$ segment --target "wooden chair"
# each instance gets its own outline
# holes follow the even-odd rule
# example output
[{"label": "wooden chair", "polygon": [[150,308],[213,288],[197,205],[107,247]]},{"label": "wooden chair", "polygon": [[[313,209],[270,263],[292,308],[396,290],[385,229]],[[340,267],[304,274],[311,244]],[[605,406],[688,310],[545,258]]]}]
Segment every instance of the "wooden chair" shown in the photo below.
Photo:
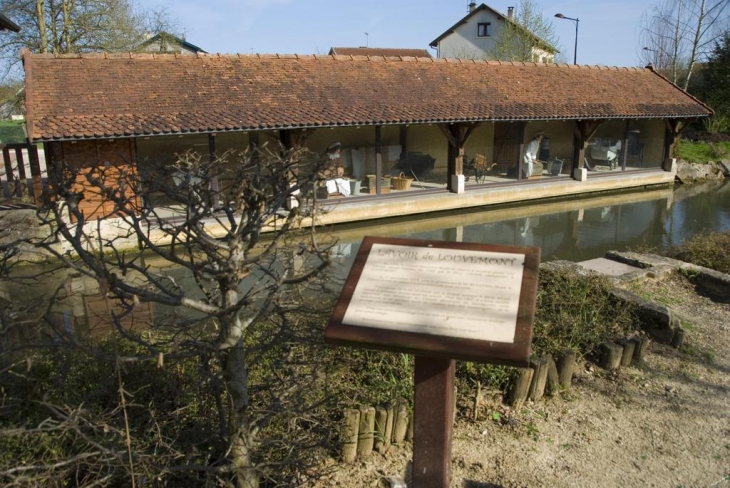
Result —
[{"label": "wooden chair", "polygon": [[484,181],[486,175],[490,168],[487,162],[486,155],[477,153],[475,156],[473,164],[475,174],[475,178],[478,184]]}]

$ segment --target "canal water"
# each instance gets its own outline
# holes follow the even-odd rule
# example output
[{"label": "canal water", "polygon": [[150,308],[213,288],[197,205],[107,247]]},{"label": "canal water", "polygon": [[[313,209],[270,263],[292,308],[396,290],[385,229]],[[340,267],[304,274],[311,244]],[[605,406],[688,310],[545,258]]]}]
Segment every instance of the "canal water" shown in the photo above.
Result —
[{"label": "canal water", "polygon": [[[730,181],[674,188],[669,187],[626,193],[605,194],[588,198],[558,199],[527,204],[495,207],[344,225],[322,230],[320,234],[330,234],[338,240],[332,266],[327,272],[326,287],[328,293],[338,294],[364,236],[384,236],[508,245],[539,246],[542,250],[542,261],[564,259],[576,262],[604,256],[608,250],[639,250],[677,244],[694,235],[707,231],[730,231]],[[49,297],[61,297],[49,311],[54,321],[66,328],[94,335],[110,330],[109,303],[101,293],[97,281],[64,271],[47,274],[46,270],[23,266],[21,274],[28,274],[28,279],[0,280],[0,313],[6,306],[18,307],[31,315],[35,314],[32,300],[40,302],[39,313],[45,313]],[[123,326],[145,327],[150,323],[160,323],[170,320],[195,319],[189,313],[158,304],[143,304],[127,317]],[[175,280],[176,285],[191,291],[196,289],[196,282],[185,269],[175,267],[152,256],[145,256],[146,264]],[[12,343],[26,342],[35,337],[31,332],[37,327],[19,327],[17,337],[6,337]],[[265,285],[265,275],[255,273],[241,285],[243,289]],[[0,336],[0,352],[4,339]],[[30,323],[37,322],[29,316]]]},{"label": "canal water", "polygon": [[411,217],[333,227],[333,234],[341,241],[337,249],[343,265],[348,265],[356,252],[363,237],[369,235],[508,245],[538,246],[542,249],[542,261],[561,259],[577,262],[604,256],[608,250],[622,251],[664,247],[680,243],[690,237],[705,231],[730,231],[730,180],[700,184],[680,186],[675,189],[669,187],[624,193],[605,194],[588,198],[573,198],[499,207],[493,207],[432,215],[428,217]]}]

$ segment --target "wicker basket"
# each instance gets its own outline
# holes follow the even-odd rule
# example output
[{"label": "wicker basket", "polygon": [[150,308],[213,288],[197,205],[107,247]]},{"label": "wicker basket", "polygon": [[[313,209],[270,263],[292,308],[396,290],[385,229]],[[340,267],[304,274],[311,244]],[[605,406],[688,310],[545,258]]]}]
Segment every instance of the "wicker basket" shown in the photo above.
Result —
[{"label": "wicker basket", "polygon": [[406,177],[402,171],[399,176],[395,176],[391,178],[392,186],[394,190],[409,190],[412,182],[414,178]]}]

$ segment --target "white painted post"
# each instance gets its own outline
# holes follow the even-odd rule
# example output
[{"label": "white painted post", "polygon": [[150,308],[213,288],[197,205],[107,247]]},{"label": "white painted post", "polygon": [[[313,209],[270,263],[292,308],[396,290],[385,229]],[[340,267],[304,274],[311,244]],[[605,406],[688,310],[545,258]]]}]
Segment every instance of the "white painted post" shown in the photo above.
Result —
[{"label": "white painted post", "polygon": [[585,168],[575,168],[573,172],[573,179],[577,181],[584,182],[588,181],[587,180],[587,169]]},{"label": "white painted post", "polygon": [[465,192],[465,176],[462,174],[457,174],[455,175],[451,175],[451,185],[453,193],[462,194]]}]

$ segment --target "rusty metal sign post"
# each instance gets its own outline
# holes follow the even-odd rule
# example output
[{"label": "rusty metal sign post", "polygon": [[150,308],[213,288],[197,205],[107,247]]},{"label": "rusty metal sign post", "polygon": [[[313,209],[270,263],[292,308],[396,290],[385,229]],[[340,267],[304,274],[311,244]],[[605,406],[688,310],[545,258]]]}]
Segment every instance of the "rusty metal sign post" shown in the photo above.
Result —
[{"label": "rusty metal sign post", "polygon": [[454,407],[454,383],[455,359],[524,367],[528,365],[534,317],[540,249],[533,247],[503,246],[406,239],[365,237],[325,332],[327,342],[407,353],[415,355],[414,441],[412,481],[415,488],[445,488],[449,486]]}]

